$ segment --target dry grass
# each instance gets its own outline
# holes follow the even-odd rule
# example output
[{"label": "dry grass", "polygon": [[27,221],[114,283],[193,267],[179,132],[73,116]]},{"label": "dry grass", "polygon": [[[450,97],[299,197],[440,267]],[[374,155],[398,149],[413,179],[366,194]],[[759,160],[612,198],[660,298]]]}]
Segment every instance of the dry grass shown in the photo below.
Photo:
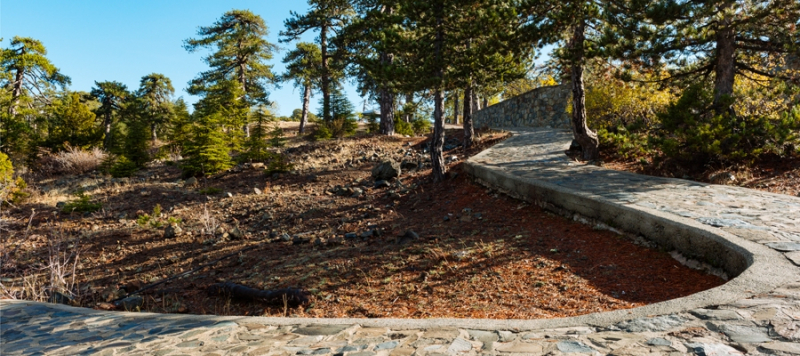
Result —
[{"label": "dry grass", "polygon": [[92,171],[97,169],[107,157],[107,153],[96,147],[88,150],[77,147],[70,147],[68,146],[65,151],[61,151],[54,154],[49,154],[45,155],[40,159],[39,164],[38,171],[43,174],[47,175],[66,174],[81,174]]}]

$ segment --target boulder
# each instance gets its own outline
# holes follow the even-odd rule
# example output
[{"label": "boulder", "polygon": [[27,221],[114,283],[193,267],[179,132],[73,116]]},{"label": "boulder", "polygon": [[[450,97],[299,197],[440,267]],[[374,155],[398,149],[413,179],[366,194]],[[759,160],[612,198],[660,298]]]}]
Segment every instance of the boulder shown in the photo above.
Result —
[{"label": "boulder", "polygon": [[380,180],[389,180],[392,178],[399,177],[401,173],[401,168],[399,163],[393,160],[386,160],[381,162],[372,169],[372,178],[377,181]]},{"label": "boulder", "polygon": [[182,229],[179,226],[175,225],[169,225],[165,228],[163,236],[165,239],[174,238],[182,233]]}]

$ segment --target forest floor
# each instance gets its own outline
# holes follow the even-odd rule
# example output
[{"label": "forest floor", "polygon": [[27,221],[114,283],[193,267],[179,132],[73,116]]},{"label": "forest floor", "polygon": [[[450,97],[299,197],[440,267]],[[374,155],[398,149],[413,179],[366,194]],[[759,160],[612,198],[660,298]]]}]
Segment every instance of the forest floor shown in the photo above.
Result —
[{"label": "forest floor", "polygon": [[[172,164],[155,164],[132,179],[114,179],[91,175],[42,179],[32,184],[39,191],[28,202],[3,212],[4,232],[0,277],[2,297],[47,298],[41,293],[53,279],[77,292],[72,304],[112,310],[110,302],[148,285],[194,269],[228,255],[233,256],[147,290],[130,304],[144,311],[171,313],[321,317],[468,318],[553,318],[635,307],[688,295],[723,284],[724,280],[681,265],[665,251],[648,249],[620,235],[560,217],[472,182],[462,170],[465,153],[458,147],[461,131],[447,130],[449,175],[443,183],[431,182],[424,137],[380,137],[367,135],[315,143],[292,136],[283,151],[295,165],[293,172],[267,176],[263,170],[244,165],[192,184],[180,178],[180,170]],[[258,289],[299,288],[308,292],[309,303],[297,309],[209,294],[208,287],[219,282],[231,282]],[[104,209],[88,214],[60,212],[55,205],[76,199],[68,192],[83,189]],[[390,158],[405,162],[401,177],[379,188],[369,172],[379,161]],[[466,154],[471,156],[507,136],[498,132],[480,132],[478,144]],[[179,220],[180,229],[168,228],[169,222]]]},{"label": "forest floor", "polygon": [[603,166],[610,169],[628,171],[647,175],[674,178],[679,178],[715,184],[731,185],[794,196],[800,196],[800,157],[789,158],[769,156],[751,163],[729,164],[720,163],[712,164],[698,164],[690,162],[678,162],[674,160],[665,160],[654,165],[652,157],[632,160],[611,155],[608,150],[601,151],[601,158]]}]

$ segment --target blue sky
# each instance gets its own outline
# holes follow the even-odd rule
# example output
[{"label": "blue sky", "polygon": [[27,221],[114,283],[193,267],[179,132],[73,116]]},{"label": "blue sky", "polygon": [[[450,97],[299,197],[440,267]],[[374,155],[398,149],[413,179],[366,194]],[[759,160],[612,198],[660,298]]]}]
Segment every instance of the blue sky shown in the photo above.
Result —
[{"label": "blue sky", "polygon": [[[278,44],[278,31],[283,30],[283,22],[292,12],[305,13],[308,7],[306,1],[286,0],[128,0],[124,1],[72,0],[0,0],[0,36],[3,40],[0,46],[7,48],[13,36],[31,37],[42,41],[48,51],[47,58],[72,80],[71,90],[89,91],[96,81],[118,81],[133,89],[137,88],[141,77],[150,73],[162,73],[171,79],[176,90],[176,96],[183,96],[187,102],[193,103],[198,99],[185,92],[188,82],[207,67],[202,60],[203,52],[189,53],[182,48],[183,40],[196,36],[197,27],[210,25],[225,12],[232,9],[248,9],[264,18],[269,28],[268,41]],[[290,115],[293,109],[301,107],[301,90],[287,83],[271,91],[270,99],[278,103],[280,115]],[[279,44],[284,49],[272,59],[275,73],[280,73],[285,69],[281,61],[287,49],[295,47],[293,43]],[[353,86],[348,84],[345,91],[359,112],[363,107],[363,99],[358,96]],[[319,95],[312,97],[312,110],[316,112]],[[313,41],[316,35],[311,33],[302,40]]]}]

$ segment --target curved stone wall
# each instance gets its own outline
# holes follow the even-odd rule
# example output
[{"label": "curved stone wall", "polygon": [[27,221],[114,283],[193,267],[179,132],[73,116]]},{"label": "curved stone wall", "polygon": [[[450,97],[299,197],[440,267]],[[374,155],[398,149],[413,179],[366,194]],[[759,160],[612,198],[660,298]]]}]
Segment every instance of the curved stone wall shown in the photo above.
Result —
[{"label": "curved stone wall", "polygon": [[543,127],[567,129],[571,127],[570,117],[567,111],[571,94],[570,85],[557,85],[538,88],[473,113],[474,126],[478,128],[488,127],[497,128]]}]

